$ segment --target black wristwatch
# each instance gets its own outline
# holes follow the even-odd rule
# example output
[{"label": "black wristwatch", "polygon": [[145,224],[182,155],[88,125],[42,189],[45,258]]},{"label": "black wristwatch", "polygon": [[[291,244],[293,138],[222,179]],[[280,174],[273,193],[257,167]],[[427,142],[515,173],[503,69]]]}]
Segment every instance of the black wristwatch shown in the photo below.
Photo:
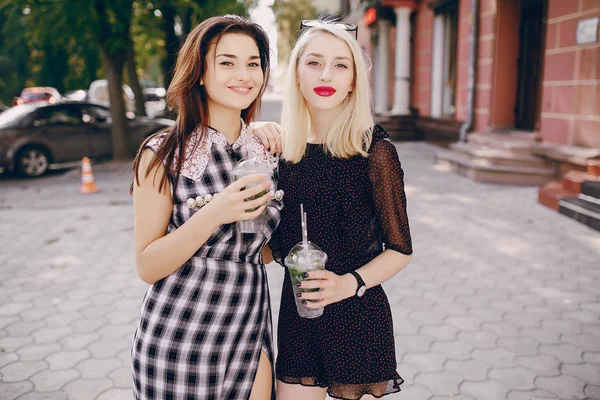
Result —
[{"label": "black wristwatch", "polygon": [[365,294],[367,288],[365,283],[359,274],[355,271],[351,271],[350,274],[352,274],[357,281],[358,284],[357,289],[355,295],[360,298],[361,297]]}]

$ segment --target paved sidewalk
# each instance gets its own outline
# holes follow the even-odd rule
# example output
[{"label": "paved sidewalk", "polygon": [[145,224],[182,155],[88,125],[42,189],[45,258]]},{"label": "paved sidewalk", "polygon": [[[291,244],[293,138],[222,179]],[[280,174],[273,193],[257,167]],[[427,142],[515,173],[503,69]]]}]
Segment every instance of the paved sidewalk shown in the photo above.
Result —
[{"label": "paved sidewalk", "polygon": [[[600,234],[537,204],[537,189],[479,184],[433,165],[435,147],[422,143],[404,143],[397,145],[405,170],[409,212],[415,252],[412,263],[401,273],[385,284],[393,311],[399,372],[405,380],[402,393],[386,397],[391,400],[467,400],[600,399]],[[77,170],[36,180],[0,179],[0,399],[96,400],[132,400],[129,348],[146,285],[136,276],[133,252],[131,198],[126,194],[130,181],[130,164],[113,163],[93,166],[100,193],[86,196],[78,194],[79,174]],[[275,316],[279,307],[282,269],[274,264],[268,266]]]}]

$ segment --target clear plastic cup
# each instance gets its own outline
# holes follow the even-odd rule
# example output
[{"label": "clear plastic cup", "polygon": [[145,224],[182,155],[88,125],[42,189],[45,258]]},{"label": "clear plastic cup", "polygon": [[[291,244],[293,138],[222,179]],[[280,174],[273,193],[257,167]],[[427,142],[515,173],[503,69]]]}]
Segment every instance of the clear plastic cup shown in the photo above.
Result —
[{"label": "clear plastic cup", "polygon": [[[269,176],[268,180],[272,178],[273,169],[266,163],[260,162],[254,158],[250,159],[243,159],[234,167],[233,174],[234,182],[248,175],[263,174]],[[260,215],[252,219],[247,220],[237,221],[237,225],[239,230],[244,233],[259,233],[264,229],[266,221],[266,213],[263,211]],[[270,190],[266,190],[245,200],[249,201],[263,196]],[[251,183],[242,190],[247,189],[264,182],[265,181],[260,181]],[[257,208],[247,210],[247,212],[255,211]]]},{"label": "clear plastic cup", "polygon": [[319,291],[319,289],[304,289],[296,286],[297,283],[307,280],[304,276],[304,273],[319,270],[324,270],[327,259],[327,255],[316,245],[308,240],[305,247],[304,242],[299,242],[288,254],[284,262],[289,271],[297,309],[300,316],[304,318],[317,318],[323,314],[324,308],[309,308],[301,302],[303,300],[298,297],[298,293]]}]

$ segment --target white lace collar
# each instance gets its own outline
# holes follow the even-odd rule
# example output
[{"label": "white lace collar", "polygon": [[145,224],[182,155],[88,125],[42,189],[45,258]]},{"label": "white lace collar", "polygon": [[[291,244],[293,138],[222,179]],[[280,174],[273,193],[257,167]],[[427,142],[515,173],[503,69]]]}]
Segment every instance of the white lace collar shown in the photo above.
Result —
[{"label": "white lace collar", "polygon": [[[231,146],[232,150],[239,153],[240,151],[245,158],[255,158],[270,165],[272,169],[277,168],[278,162],[278,156],[274,156],[267,151],[261,141],[249,132],[246,124],[242,121],[242,127],[240,135],[236,141],[231,145],[229,145],[224,135],[216,130],[209,127],[207,134],[202,143],[197,143],[200,139],[201,128],[199,127],[193,131],[185,151],[185,157],[180,174],[193,180],[198,180],[202,177],[207,166],[211,158],[212,146],[215,145],[222,147]],[[148,144],[151,148],[155,149],[165,136],[161,135],[152,139]],[[173,162],[173,166],[177,166],[177,154]]]}]

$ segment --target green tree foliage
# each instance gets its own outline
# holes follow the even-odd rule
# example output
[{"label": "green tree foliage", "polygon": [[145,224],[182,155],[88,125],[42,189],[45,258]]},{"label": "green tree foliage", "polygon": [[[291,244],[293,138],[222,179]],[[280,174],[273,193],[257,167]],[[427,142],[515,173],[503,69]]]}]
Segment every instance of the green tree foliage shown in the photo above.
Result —
[{"label": "green tree foliage", "polygon": [[314,19],[318,17],[319,13],[311,0],[275,0],[272,8],[278,25],[279,38],[278,39],[278,47],[279,61],[286,64],[299,33],[301,21],[305,19]]}]

